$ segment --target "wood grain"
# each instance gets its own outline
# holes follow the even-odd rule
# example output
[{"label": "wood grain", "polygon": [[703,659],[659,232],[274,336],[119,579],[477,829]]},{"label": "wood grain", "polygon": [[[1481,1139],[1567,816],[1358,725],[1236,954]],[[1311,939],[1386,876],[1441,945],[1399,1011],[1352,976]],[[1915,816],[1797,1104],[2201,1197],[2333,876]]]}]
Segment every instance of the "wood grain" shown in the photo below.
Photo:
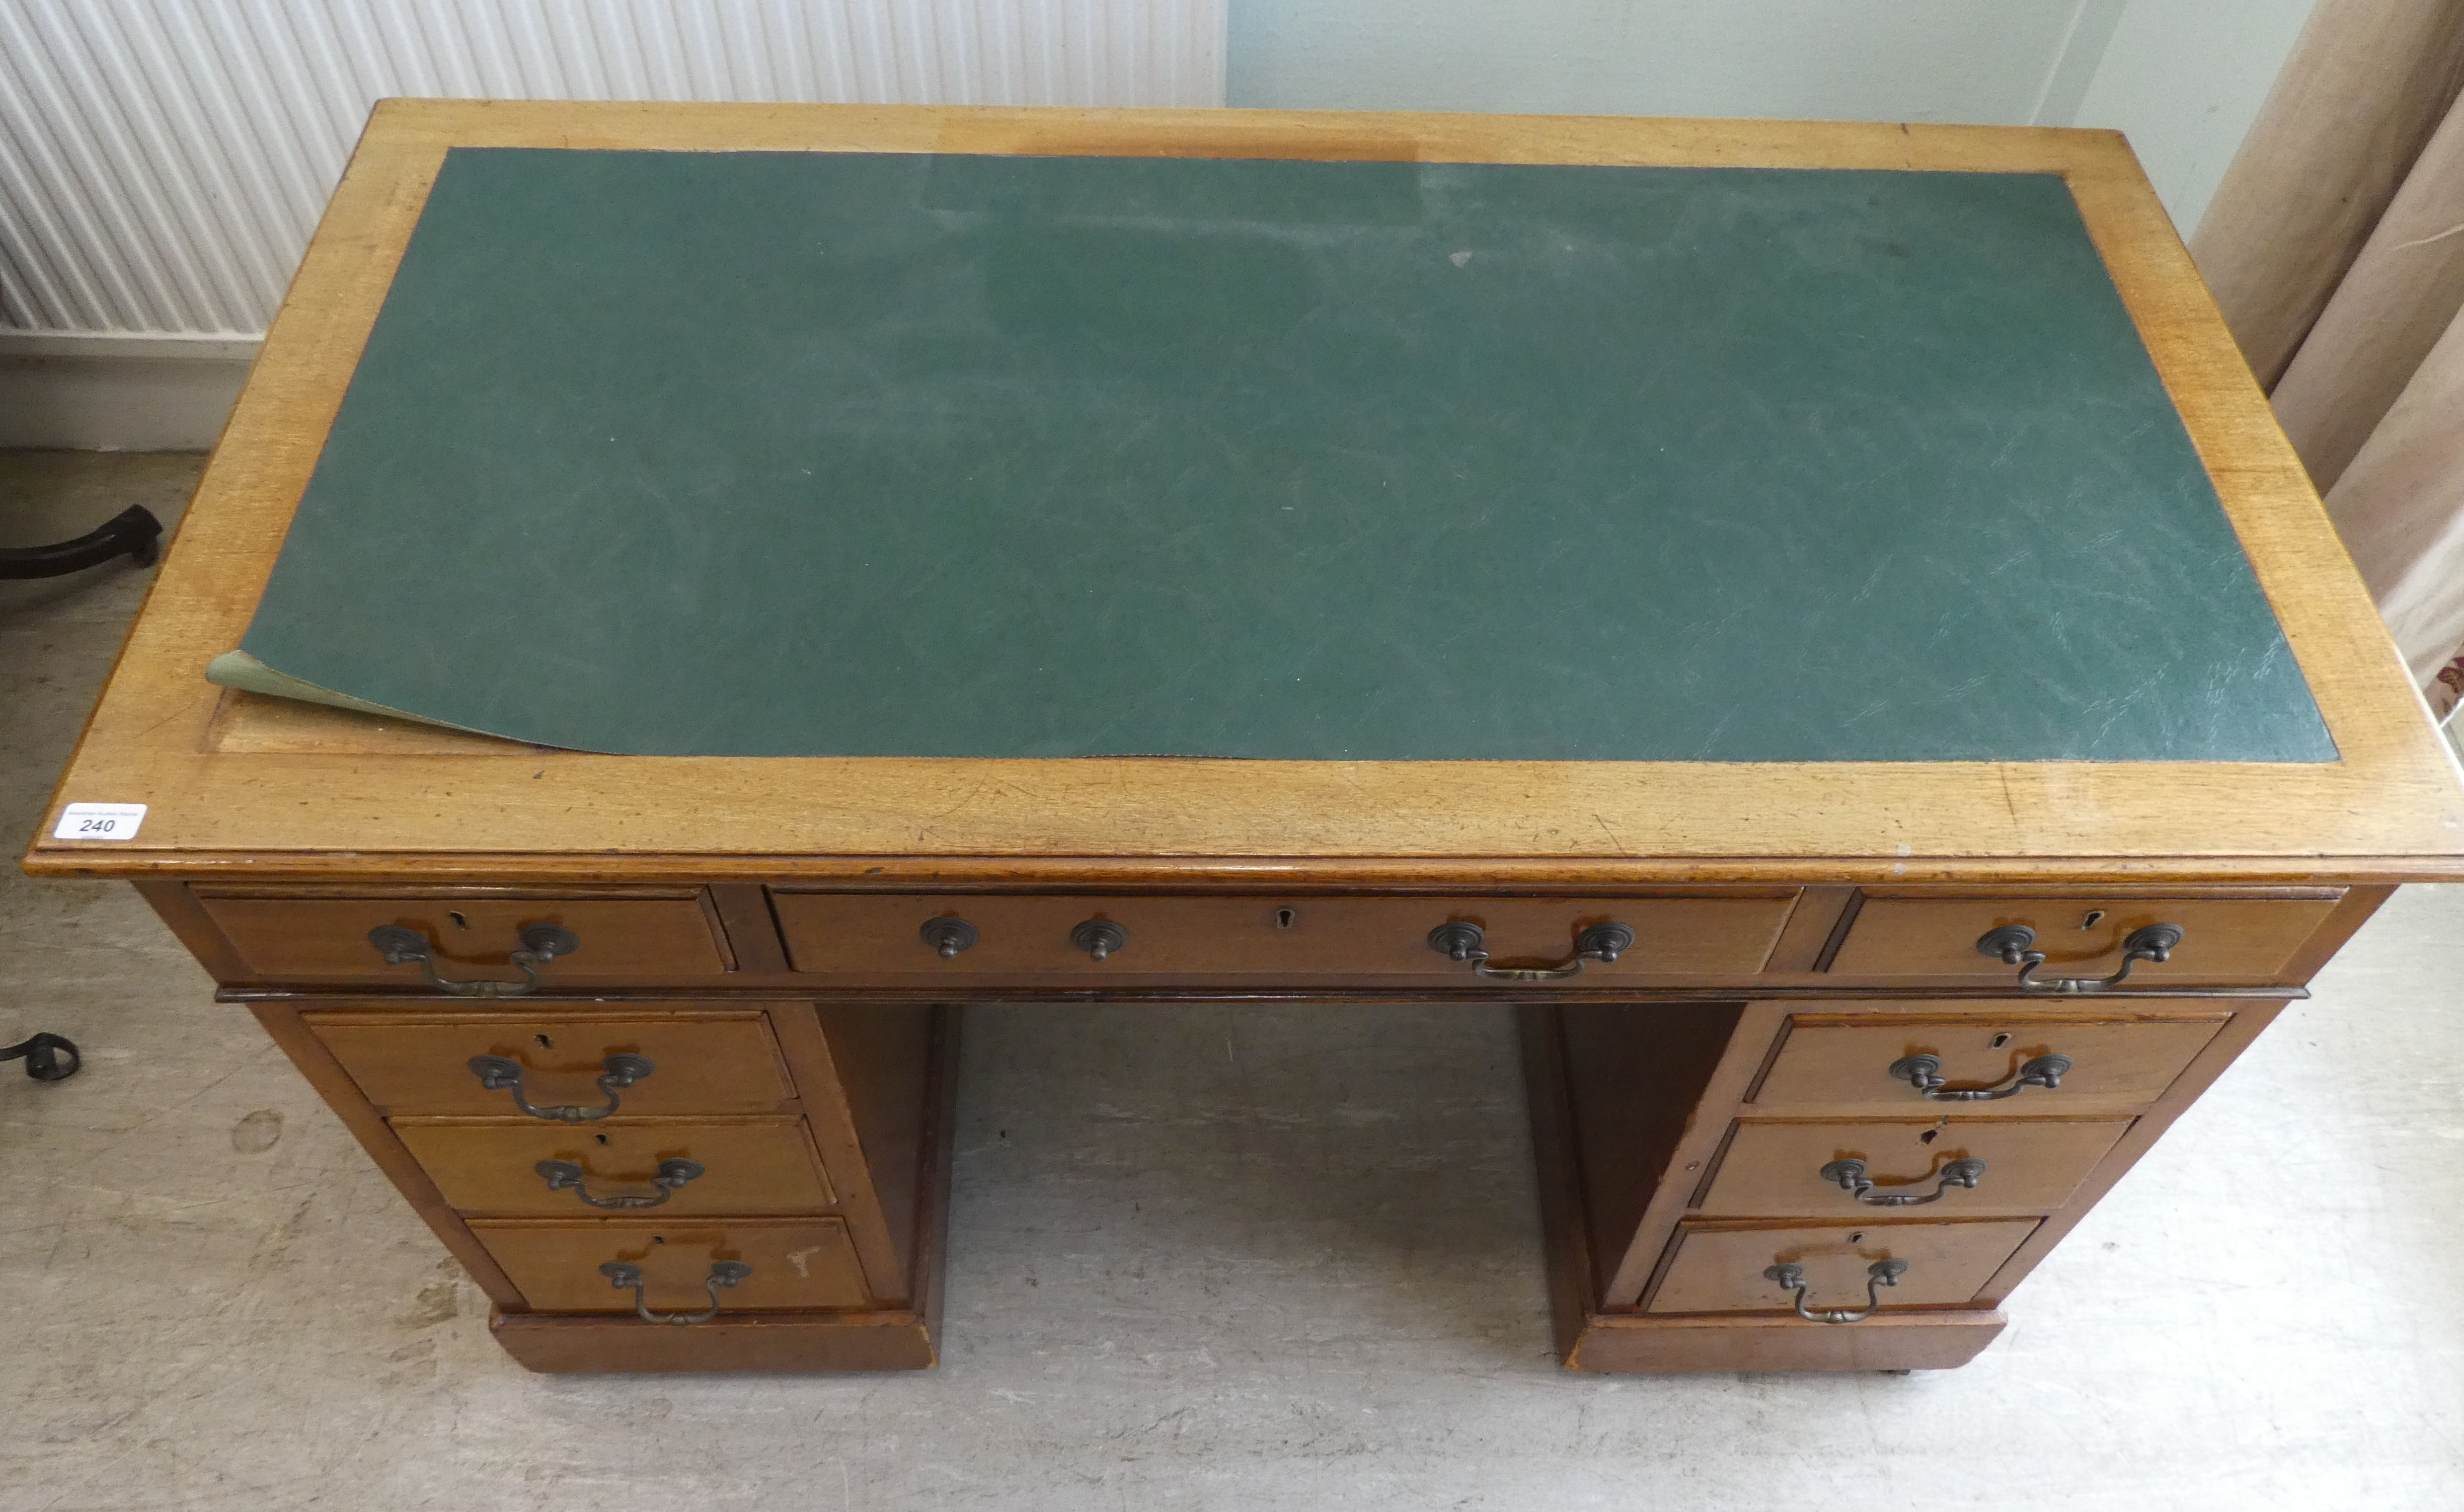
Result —
[{"label": "wood grain", "polygon": [[1588,1321],[1600,1304],[1600,1273],[1583,1190],[1579,1147],[1573,1117],[1560,1005],[1532,1003],[1516,1010],[1517,1038],[1534,1148],[1546,1276],[1553,1344],[1560,1361],[1571,1367]]},{"label": "wood grain", "polygon": [[864,1277],[840,1218],[738,1218],[664,1221],[653,1218],[474,1220],[470,1227],[519,1288],[532,1311],[633,1312],[633,1293],[616,1288],[598,1267],[608,1261],[633,1262],[644,1271],[644,1304],[658,1312],[700,1312],[711,1304],[706,1282],[713,1262],[729,1260],[751,1265],[753,1274],[717,1294],[722,1316],[729,1312],[804,1308],[864,1309],[869,1302]]},{"label": "wood grain", "polygon": [[637,1116],[793,1111],[797,1095],[759,1008],[711,1008],[615,1013],[540,1011],[514,1004],[484,1012],[403,1014],[357,1009],[312,1011],[304,1019],[373,1105],[385,1114],[502,1116],[517,1112],[511,1090],[489,1090],[468,1067],[473,1057],[493,1055],[513,1061],[523,1072],[520,1093],[535,1106],[604,1107],[610,1097],[596,1085],[608,1055],[623,1053],[647,1057],[656,1069],[615,1094],[621,1113]]},{"label": "wood grain", "polygon": [[[1580,980],[1644,983],[1726,978],[1752,974],[1768,956],[1793,902],[1793,894],[1596,899],[1329,897],[1303,893],[1235,897],[811,893],[778,891],[773,903],[794,969],[825,981],[1035,982],[1063,976],[1093,985],[1163,979],[1181,983],[1266,979],[1294,983],[1423,979],[1448,986],[1477,980],[1470,967],[1430,948],[1431,930],[1453,921],[1478,925],[1498,965],[1554,966],[1572,958],[1583,930],[1613,921],[1629,927],[1635,941],[1616,961],[1586,963]],[[936,918],[960,918],[978,928],[978,943],[946,961],[924,943],[920,927]],[[1126,931],[1126,945],[1100,963],[1071,943],[1071,931],[1089,919],[1115,923]]]},{"label": "wood grain", "polygon": [[[1783,1005],[1760,1000],[1743,1004],[1718,1062],[1684,1113],[1681,1134],[1653,1176],[1648,1198],[1631,1230],[1601,1234],[1601,1295],[1589,1301],[1594,1307],[1634,1307],[1671,1247],[1678,1221],[1692,1204],[1728,1134],[1732,1113],[1746,1087],[1762,1067],[1786,1018]],[[1587,1220],[1595,1230],[1603,1227],[1598,1214],[1587,1214]],[[1588,1168],[1593,1156],[1585,1150],[1578,1152]]]},{"label": "wood grain", "polygon": [[552,924],[570,929],[581,948],[539,966],[539,975],[557,984],[707,981],[726,975],[728,967],[697,893],[687,892],[671,899],[356,897],[323,898],[204,895],[198,902],[255,978],[418,985],[427,979],[415,962],[390,966],[369,940],[370,931],[383,926],[408,928],[429,941],[433,969],[448,979],[520,981],[522,973],[507,962],[522,946],[517,931],[526,925]]},{"label": "wood grain", "polygon": [[[1901,1113],[1929,1109],[1965,1118],[2101,1111],[2147,1106],[2161,1097],[2232,1016],[2226,1004],[2183,1004],[2179,1014],[2159,1014],[2160,1002],[2121,998],[2087,1010],[2072,1005],[2041,1005],[2030,1016],[2024,1004],[1986,1000],[1907,1001],[1903,1013],[1877,1019],[1874,1006],[1802,1001],[1792,1003],[1786,1039],[1747,1102],[1757,1112],[1840,1108]],[[1944,1104],[1925,1101],[1911,1084],[1889,1076],[1889,1066],[1907,1055],[1933,1054],[1952,1088],[1990,1088],[2007,1085],[2035,1056],[2066,1054],[2075,1063],[2056,1089],[2034,1088],[1992,1103]],[[1853,1006],[1862,1013],[1825,1012]]]},{"label": "wood grain", "polygon": [[915,1157],[931,1114],[924,1086],[934,1009],[891,1004],[824,1010],[807,1001],[772,1005],[769,1018],[793,1072],[817,1150],[835,1189],[871,1294],[880,1303],[905,1304],[917,1295],[910,1262],[914,1251]]},{"label": "wood grain", "polygon": [[[467,1214],[552,1216],[586,1216],[595,1211],[583,1197],[656,1196],[651,1183],[661,1162],[674,1157],[704,1165],[704,1174],[677,1188],[658,1208],[662,1217],[812,1213],[831,1207],[837,1198],[818,1161],[802,1119],[714,1116],[668,1119],[621,1118],[577,1128],[522,1119],[396,1118],[389,1125],[452,1207]],[[582,1191],[551,1189],[534,1167],[546,1160],[571,1162],[585,1173]]]},{"label": "wood grain", "polygon": [[931,1369],[937,1361],[930,1320],[914,1311],[744,1313],[688,1327],[664,1326],[623,1316],[525,1313],[498,1308],[491,1314],[490,1334],[527,1370],[548,1373],[586,1373],[874,1370]]},{"label": "wood grain", "polygon": [[2102,978],[2121,969],[2125,940],[2140,928],[2170,922],[2184,932],[2166,961],[2134,961],[2129,980],[2152,986],[2251,985],[2276,981],[2307,939],[2334,911],[2342,896],[2336,889],[2319,889],[2306,896],[2234,898],[2035,898],[2005,895],[1980,898],[1868,894],[1828,970],[1833,975],[2010,987],[2017,969],[1978,952],[1977,943],[1990,930],[2021,925],[2035,931],[2034,949],[2046,956],[2038,975],[2057,979]]},{"label": "wood grain", "polygon": [[1614,1275],[1636,1247],[1657,1252],[1665,1231],[1651,1232],[1654,1210],[1674,1216],[1666,1195],[1689,1193],[1698,1180],[1697,1171],[1676,1157],[1702,1129],[1697,1108],[1727,1102],[1705,1095],[1737,1039],[1769,1038],[1759,1028],[1739,1033],[1742,1009],[1735,1003],[1568,1004],[1558,1011],[1557,1028],[1573,1143],[1580,1171],[1582,1207],[1594,1249],[1590,1268],[1595,1275]]},{"label": "wood grain", "polygon": [[1967,1363],[2005,1326],[2000,1313],[1981,1310],[1889,1312],[1852,1328],[1807,1324],[1793,1318],[1690,1316],[1667,1318],[1598,1310],[1599,1281],[1591,1261],[1596,1247],[1582,1193],[1582,1164],[1574,1133],[1558,1006],[1534,1004],[1519,1011],[1518,1020],[1534,1131],[1551,1315],[1556,1350],[1566,1369],[1586,1372],[1645,1372],[1947,1369]]},{"label": "wood grain", "polygon": [[2043,1213],[2062,1206],[2130,1125],[2130,1118],[2037,1119],[1937,1117],[1912,1120],[1804,1121],[1756,1119],[1738,1125],[1698,1210],[1705,1216],[1767,1216],[1852,1218],[1857,1215],[1903,1216],[1916,1210],[1860,1207],[1850,1192],[1820,1176],[1820,1169],[1835,1159],[1855,1158],[1865,1162],[1877,1194],[1925,1195],[1934,1191],[1947,1163],[1969,1157],[1988,1165],[1974,1189],[1949,1188],[1924,1212],[1944,1216]]},{"label": "wood grain", "polygon": [[[1463,116],[396,101],[379,107],[313,245],[56,800],[146,801],[152,809],[137,842],[35,842],[28,865],[45,872],[136,875],[315,855],[327,875],[400,875],[407,859],[496,857],[499,876],[544,874],[563,860],[624,858],[668,874],[716,879],[777,875],[779,858],[946,857],[945,876],[998,858],[1281,859],[1295,866],[1352,858],[1567,858],[1612,862],[1639,881],[1691,863],[1815,857],[1941,872],[2036,859],[2165,875],[2218,875],[2221,864],[2257,861],[2285,875],[2464,876],[2464,790],[2310,490],[2139,169],[2118,135],[2044,129]],[[2051,172],[2064,176],[2196,442],[2343,756],[2321,765],[2118,763],[1317,763],[1180,760],[747,760],[603,757],[473,745],[463,735],[359,737],[319,715],[314,739],[257,737],[253,708],[201,681],[202,661],[243,632],[443,151],[452,145],[1219,155]]]},{"label": "wood grain", "polygon": [[1644,1304],[1651,1314],[1790,1310],[1790,1295],[1762,1273],[1778,1262],[1800,1263],[1811,1284],[1806,1304],[1810,1308],[1861,1308],[1867,1301],[1869,1264],[1897,1258],[1910,1262],[1906,1275],[1881,1295],[1885,1308],[1963,1304],[1973,1297],[2038,1223],[2033,1217],[1938,1221],[1887,1219],[1824,1224],[1692,1221],[1682,1230],[1674,1260]]}]

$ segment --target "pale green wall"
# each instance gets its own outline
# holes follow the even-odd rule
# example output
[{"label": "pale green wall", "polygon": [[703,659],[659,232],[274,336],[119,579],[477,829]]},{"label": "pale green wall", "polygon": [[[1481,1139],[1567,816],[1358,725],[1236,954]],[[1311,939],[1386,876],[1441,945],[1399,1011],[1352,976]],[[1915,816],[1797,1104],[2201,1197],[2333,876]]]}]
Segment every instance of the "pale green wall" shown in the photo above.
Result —
[{"label": "pale green wall", "polygon": [[2126,130],[2184,230],[2193,226],[2295,36],[2312,0],[1229,0],[1228,103],[1249,106],[1515,111],[2101,125]]}]

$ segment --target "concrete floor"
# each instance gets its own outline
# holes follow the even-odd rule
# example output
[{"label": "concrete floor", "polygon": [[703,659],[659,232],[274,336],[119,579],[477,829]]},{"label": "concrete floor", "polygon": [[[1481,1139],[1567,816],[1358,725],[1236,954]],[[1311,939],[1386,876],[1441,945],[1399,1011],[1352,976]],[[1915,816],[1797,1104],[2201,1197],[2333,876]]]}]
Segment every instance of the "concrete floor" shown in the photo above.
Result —
[{"label": "concrete floor", "polygon": [[[0,1033],[53,1028],[86,1047],[83,1075],[41,1085],[0,1066],[0,1172],[13,1189],[0,1241],[0,1509],[30,1509],[765,1508],[1674,1508],[2455,1509],[2464,1503],[2464,1008],[2445,957],[2464,937],[2464,887],[2408,889],[2016,1296],[2010,1331],[1967,1370],[1911,1376],[1582,1378],[1554,1368],[1545,1327],[1535,1202],[1513,1046],[1505,1017],[1481,1009],[989,1009],[968,1021],[942,1369],[926,1374],[827,1378],[547,1378],[522,1373],[484,1336],[484,1303],[294,1073],[122,887],[33,882],[0,870]],[[115,565],[69,581],[0,584],[0,847],[23,848],[149,574]],[[0,545],[77,532],[140,500],[169,514],[194,477],[192,458],[0,456]]]}]

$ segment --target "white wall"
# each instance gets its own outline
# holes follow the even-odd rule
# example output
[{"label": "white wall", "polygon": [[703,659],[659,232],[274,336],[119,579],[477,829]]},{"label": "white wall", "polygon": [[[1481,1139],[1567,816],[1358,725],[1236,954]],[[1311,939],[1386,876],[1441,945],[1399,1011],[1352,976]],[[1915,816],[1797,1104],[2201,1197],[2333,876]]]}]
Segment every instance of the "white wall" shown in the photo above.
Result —
[{"label": "white wall", "polygon": [[0,0],[0,447],[187,448],[211,444],[373,100],[389,96],[944,103],[1208,106],[1222,103],[1223,0]]},{"label": "white wall", "polygon": [[1674,115],[2112,126],[2127,131],[2184,232],[2192,228],[2298,33],[2311,0],[1230,0],[1227,98],[1232,105]]},{"label": "white wall", "polygon": [[1209,105],[1221,103],[1223,0],[0,0],[0,331],[217,340],[255,335],[271,316],[373,100],[388,96],[1026,104]]},{"label": "white wall", "polygon": [[2130,0],[2072,123],[2116,128],[2127,133],[2146,172],[2186,237],[2194,230],[2314,6],[2314,0]]},{"label": "white wall", "polygon": [[385,94],[1203,104],[1225,99],[1241,105],[1779,117],[2103,125],[2125,129],[2184,231],[2194,226],[2299,31],[2312,0],[0,0],[0,445],[200,446],[210,440],[369,102]]}]

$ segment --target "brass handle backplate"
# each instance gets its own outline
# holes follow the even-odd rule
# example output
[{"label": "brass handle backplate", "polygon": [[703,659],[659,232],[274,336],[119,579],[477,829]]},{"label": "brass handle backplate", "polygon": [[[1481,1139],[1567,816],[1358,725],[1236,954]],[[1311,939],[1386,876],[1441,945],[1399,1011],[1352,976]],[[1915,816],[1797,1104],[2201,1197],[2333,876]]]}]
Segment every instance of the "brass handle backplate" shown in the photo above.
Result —
[{"label": "brass handle backplate", "polygon": [[1808,1321],[1826,1324],[1846,1324],[1861,1321],[1873,1315],[1880,1307],[1879,1289],[1895,1285],[1909,1267],[1907,1260],[1892,1259],[1877,1261],[1868,1267],[1868,1303],[1862,1310],[1809,1309],[1805,1303],[1811,1285],[1801,1265],[1791,1263],[1774,1264],[1762,1274],[1783,1289],[1792,1291],[1795,1313]]},{"label": "brass handle backplate", "polygon": [[2103,977],[2039,978],[2033,974],[2048,960],[2044,953],[2034,949],[2037,936],[2027,925],[2005,925],[1988,931],[1976,941],[1976,952],[2018,968],[2017,984],[2024,992],[2043,994],[2085,994],[2112,991],[2127,980],[2140,960],[2164,963],[2186,937],[2180,926],[2158,922],[2134,931],[2123,942],[2123,953],[2118,971]]},{"label": "brass handle backplate", "polygon": [[639,1210],[663,1205],[683,1186],[706,1173],[702,1164],[689,1159],[671,1158],[661,1161],[651,1181],[654,1194],[595,1196],[585,1189],[586,1173],[579,1164],[561,1160],[542,1160],[535,1166],[536,1172],[545,1178],[549,1192],[573,1190],[581,1201],[592,1208],[605,1210]]},{"label": "brass handle backplate", "polygon": [[942,960],[951,960],[979,943],[979,933],[976,927],[966,919],[952,915],[929,919],[920,928],[919,936]]},{"label": "brass handle backplate", "polygon": [[618,1111],[619,1090],[632,1085],[654,1073],[655,1065],[645,1057],[627,1053],[614,1053],[602,1062],[604,1073],[595,1083],[607,1099],[604,1106],[537,1106],[528,1101],[523,1085],[523,1067],[509,1058],[492,1055],[473,1057],[467,1065],[487,1090],[510,1090],[514,1104],[528,1116],[547,1121],[577,1123],[603,1120]]},{"label": "brass handle backplate", "polygon": [[1588,927],[1576,937],[1574,953],[1565,960],[1544,967],[1508,967],[1492,965],[1483,928],[1470,922],[1457,921],[1439,926],[1427,936],[1428,947],[1459,963],[1470,963],[1476,975],[1491,979],[1514,981],[1541,981],[1562,979],[1579,975],[1588,962],[1613,963],[1636,943],[1633,930],[1619,923],[1610,922]]},{"label": "brass handle backplate", "polygon": [[1966,1157],[1950,1161],[1942,1170],[1933,1192],[1920,1194],[1887,1193],[1878,1191],[1863,1160],[1851,1157],[1835,1160],[1821,1167],[1818,1173],[1821,1180],[1837,1185],[1858,1203],[1878,1207],[1901,1207],[1924,1205],[1938,1201],[1952,1188],[1975,1189],[1988,1165],[1981,1158]]},{"label": "brass handle backplate", "polygon": [[2051,1054],[2035,1057],[2023,1063],[2012,1081],[1990,1087],[1950,1088],[1943,1075],[1940,1058],[1926,1053],[1901,1058],[1888,1067],[1888,1076],[1910,1083],[1921,1096],[1938,1102],[1975,1102],[2002,1100],[2032,1086],[2057,1090],[2062,1077],[2074,1070],[2075,1063],[2066,1055]]},{"label": "brass handle backplate", "polygon": [[517,982],[489,979],[456,979],[441,976],[434,966],[432,943],[417,931],[398,925],[379,926],[366,936],[387,965],[417,964],[436,991],[452,997],[495,997],[528,995],[539,985],[538,971],[558,957],[574,953],[582,947],[577,935],[561,926],[540,923],[523,926],[517,932],[520,947],[508,954],[508,963],[522,971],[523,980]]},{"label": "brass handle backplate", "polygon": [[1094,918],[1082,922],[1073,929],[1069,937],[1071,945],[1100,963],[1123,950],[1129,941],[1126,930],[1115,921]]},{"label": "brass handle backplate", "polygon": [[685,1326],[708,1322],[720,1311],[719,1289],[732,1288],[753,1274],[753,1267],[741,1261],[726,1260],[714,1262],[704,1282],[711,1305],[696,1313],[656,1313],[648,1308],[646,1301],[646,1279],[640,1266],[627,1261],[604,1262],[598,1269],[619,1290],[629,1288],[634,1292],[634,1311],[647,1323]]}]

